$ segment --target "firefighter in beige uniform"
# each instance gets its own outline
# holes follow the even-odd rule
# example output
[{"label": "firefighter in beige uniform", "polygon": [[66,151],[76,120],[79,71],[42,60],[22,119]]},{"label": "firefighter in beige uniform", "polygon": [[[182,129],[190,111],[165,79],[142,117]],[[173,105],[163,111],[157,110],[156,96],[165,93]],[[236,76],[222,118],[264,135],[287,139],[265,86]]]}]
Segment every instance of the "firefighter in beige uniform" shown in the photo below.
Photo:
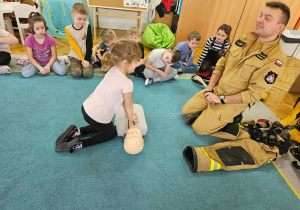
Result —
[{"label": "firefighter in beige uniform", "polygon": [[264,93],[268,93],[278,76],[283,70],[287,59],[279,44],[280,36],[275,41],[263,44],[258,41],[258,36],[253,33],[249,33],[241,36],[217,63],[216,68],[213,73],[218,75],[220,78],[218,85],[214,87],[213,91],[217,96],[224,97],[240,93],[243,103],[239,104],[210,104],[205,98],[205,89],[199,92],[186,103],[182,110],[184,116],[202,112],[192,125],[191,125],[197,134],[201,135],[205,135],[209,134],[227,139],[236,139],[237,133],[230,133],[235,136],[228,135],[222,131],[225,127],[236,126],[227,124],[234,122],[234,117],[242,113],[248,106],[252,106],[254,102],[260,100]]},{"label": "firefighter in beige uniform", "polygon": [[[255,32],[242,35],[223,56],[218,62],[214,71],[213,76],[210,82],[216,84],[212,91],[210,83],[206,89],[199,92],[188,101],[182,109],[182,112],[186,123],[192,127],[197,134],[202,135],[211,135],[230,140],[239,140],[221,143],[207,147],[187,147],[183,152],[185,160],[192,171],[209,171],[218,169],[231,170],[235,170],[247,168],[255,168],[287,152],[288,143],[278,134],[272,136],[276,137],[277,144],[269,145],[252,140],[249,133],[240,128],[239,124],[235,123],[238,116],[245,110],[247,106],[251,107],[255,102],[261,99],[263,95],[269,91],[277,79],[278,75],[282,73],[287,62],[287,58],[279,44],[280,37],[279,34],[284,28],[288,20],[284,23],[280,23],[283,12],[266,3],[266,8],[262,11],[262,15],[258,20]],[[278,22],[272,25],[267,20],[271,15],[279,17]],[[261,40],[267,36],[264,30],[262,34],[260,28],[268,30],[269,40],[262,43]],[[230,103],[225,103],[226,97],[230,98]],[[283,144],[284,148],[280,148]]]}]

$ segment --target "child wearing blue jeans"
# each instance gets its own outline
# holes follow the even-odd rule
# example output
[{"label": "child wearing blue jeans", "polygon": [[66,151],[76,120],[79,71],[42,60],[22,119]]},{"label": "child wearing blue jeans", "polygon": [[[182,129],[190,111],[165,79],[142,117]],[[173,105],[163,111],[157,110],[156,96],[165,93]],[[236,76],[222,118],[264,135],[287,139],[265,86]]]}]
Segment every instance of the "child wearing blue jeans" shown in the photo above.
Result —
[{"label": "child wearing blue jeans", "polygon": [[187,41],[185,41],[178,43],[174,50],[176,50],[180,51],[181,55],[181,58],[179,62],[171,66],[174,67],[172,68],[178,69],[178,73],[193,73],[197,71],[198,70],[198,66],[192,63],[195,55],[196,49],[198,45],[201,38],[201,34],[196,31],[193,31],[187,35]]},{"label": "child wearing blue jeans", "polygon": [[65,61],[61,60],[59,64],[57,60],[56,40],[51,36],[46,33],[48,28],[45,20],[41,14],[37,12],[31,12],[28,19],[29,25],[29,30],[32,34],[29,35],[25,40],[24,45],[26,45],[27,52],[29,60],[22,69],[21,72],[24,77],[31,77],[39,71],[43,74],[49,74],[51,69],[55,72],[60,75],[65,75],[67,71],[65,65]]}]

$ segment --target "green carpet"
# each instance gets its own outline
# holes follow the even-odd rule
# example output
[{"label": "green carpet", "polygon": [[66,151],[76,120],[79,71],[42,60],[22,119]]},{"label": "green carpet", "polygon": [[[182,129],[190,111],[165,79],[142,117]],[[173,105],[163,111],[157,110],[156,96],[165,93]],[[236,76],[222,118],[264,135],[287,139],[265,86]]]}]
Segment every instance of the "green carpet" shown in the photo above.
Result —
[{"label": "green carpet", "polygon": [[181,109],[185,102],[199,90],[199,86],[195,84],[190,80],[180,79],[152,85],[145,87],[142,78],[130,78],[134,81],[133,101],[143,106],[148,126],[148,133],[145,137],[145,148],[139,155],[129,155],[124,151],[122,138],[118,137],[109,142],[77,150],[72,153],[56,153],[54,149],[57,137],[71,124],[82,126],[86,125],[80,110],[83,102],[95,88],[103,77],[96,76],[91,79],[77,79],[69,75],[64,76],[52,75],[43,76],[39,73],[31,78],[23,78],[19,72],[0,76],[1,98],[0,104],[2,108],[1,113],[0,181],[0,209],[31,209],[166,209],[292,209],[299,205],[299,200],[272,164],[265,165],[257,169],[227,172],[223,171],[205,172],[192,174],[188,169],[182,157],[182,151],[187,145],[200,146],[207,146],[224,140],[209,136],[198,136],[182,120]]}]

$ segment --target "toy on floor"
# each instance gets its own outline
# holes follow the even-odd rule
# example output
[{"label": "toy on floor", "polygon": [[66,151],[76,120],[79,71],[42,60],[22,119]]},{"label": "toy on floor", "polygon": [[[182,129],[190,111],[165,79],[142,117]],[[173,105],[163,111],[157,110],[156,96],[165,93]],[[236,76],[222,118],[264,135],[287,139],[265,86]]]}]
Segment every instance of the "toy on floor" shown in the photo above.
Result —
[{"label": "toy on floor", "polygon": [[140,153],[143,149],[144,145],[144,140],[142,137],[142,133],[140,129],[136,126],[131,126],[133,127],[129,128],[124,139],[124,148],[127,153],[132,155]]},{"label": "toy on floor", "polygon": [[115,116],[115,120],[114,123],[117,129],[118,136],[125,136],[124,143],[124,148],[127,153],[132,154],[136,154],[142,151],[142,150],[144,146],[144,140],[141,136],[146,135],[147,131],[147,125],[145,117],[143,108],[141,105],[137,104],[133,104],[133,112],[136,113],[137,117],[139,121],[136,125],[130,128],[128,128],[128,120],[125,116],[125,112],[124,111],[123,106],[120,107]]},{"label": "toy on floor", "polygon": [[[124,137],[127,132],[128,128],[128,120],[125,116],[125,115],[123,107],[122,105],[117,112],[115,116],[114,126],[115,125],[117,129],[118,136],[122,136]],[[145,117],[143,108],[141,105],[137,104],[133,104],[133,112],[136,113],[137,117],[139,121],[135,126],[139,128],[141,131],[142,135],[146,135],[147,131],[147,125]]]}]

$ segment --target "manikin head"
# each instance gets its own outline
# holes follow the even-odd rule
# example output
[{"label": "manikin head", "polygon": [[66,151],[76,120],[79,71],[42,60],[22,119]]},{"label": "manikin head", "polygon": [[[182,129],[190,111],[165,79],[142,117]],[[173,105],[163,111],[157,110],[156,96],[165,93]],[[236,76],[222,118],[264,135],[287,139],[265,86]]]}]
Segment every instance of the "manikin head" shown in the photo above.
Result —
[{"label": "manikin head", "polygon": [[142,134],[140,129],[138,128],[139,127],[133,126],[129,128],[126,134],[126,136],[124,140],[124,148],[127,153],[132,154],[136,154],[140,153],[143,149],[144,145],[144,139],[142,138]]}]

